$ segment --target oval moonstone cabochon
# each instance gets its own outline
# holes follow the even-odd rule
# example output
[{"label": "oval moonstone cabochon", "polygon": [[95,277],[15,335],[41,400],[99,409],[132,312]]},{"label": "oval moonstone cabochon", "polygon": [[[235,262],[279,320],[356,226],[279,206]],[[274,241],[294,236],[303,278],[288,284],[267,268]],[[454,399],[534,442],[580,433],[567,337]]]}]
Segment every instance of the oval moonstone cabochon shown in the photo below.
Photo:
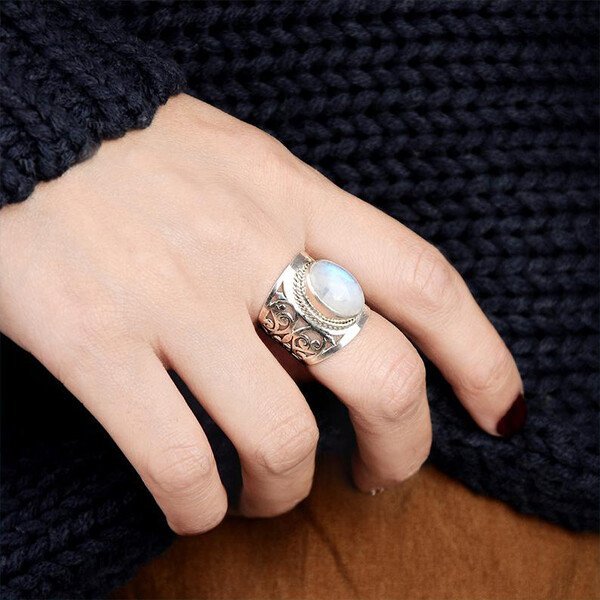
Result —
[{"label": "oval moonstone cabochon", "polygon": [[328,260],[317,260],[311,264],[307,274],[307,282],[310,290],[317,301],[329,311],[323,311],[327,317],[327,312],[333,313],[335,317],[343,319],[355,317],[362,311],[365,301],[362,289],[356,278],[339,265]]}]

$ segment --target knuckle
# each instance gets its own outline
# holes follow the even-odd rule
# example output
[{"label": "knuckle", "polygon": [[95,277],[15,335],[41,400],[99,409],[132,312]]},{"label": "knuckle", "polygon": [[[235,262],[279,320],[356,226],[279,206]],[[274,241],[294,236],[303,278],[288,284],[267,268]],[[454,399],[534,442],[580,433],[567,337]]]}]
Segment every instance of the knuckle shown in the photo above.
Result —
[{"label": "knuckle", "polygon": [[303,415],[285,421],[275,427],[268,437],[263,440],[256,451],[257,462],[268,471],[275,475],[283,475],[302,463],[309,455],[315,451],[319,436],[319,432],[313,417]]},{"label": "knuckle", "polygon": [[68,311],[68,327],[71,335],[83,344],[96,344],[104,341],[114,336],[117,325],[120,319],[120,312],[112,301],[97,297],[95,301],[74,302],[70,304]]},{"label": "knuckle", "polygon": [[[245,171],[251,176],[251,181],[262,190],[270,188],[282,192],[286,190],[287,186],[296,184],[303,179],[297,176],[304,175],[306,170],[302,168],[302,164],[283,143],[266,132],[254,128],[246,134],[244,154],[247,158],[245,165]],[[243,169],[242,174],[246,176]],[[245,177],[246,181],[250,178]]]},{"label": "knuckle", "polygon": [[[211,199],[215,206],[211,203],[205,203],[205,209],[201,211],[195,210],[191,211],[186,221],[185,228],[187,235],[185,239],[186,245],[183,251],[188,250],[187,244],[192,249],[201,249],[204,253],[216,244],[220,250],[225,247],[232,234],[232,227],[234,232],[242,225],[243,219],[240,208],[243,204],[243,200],[237,203],[230,191],[215,190],[211,192]],[[201,248],[198,247],[201,240]]]},{"label": "knuckle", "polygon": [[376,401],[372,402],[369,411],[373,417],[379,420],[394,421],[404,420],[412,418],[422,402],[422,397],[425,393],[425,367],[423,362],[416,352],[401,353],[392,359],[385,362],[380,368],[377,377],[378,382],[377,387],[378,393]]},{"label": "knuckle", "polygon": [[456,274],[453,268],[439,250],[427,244],[410,254],[408,267],[404,261],[403,268],[405,272],[403,286],[407,283],[409,287],[419,299],[419,305],[429,312],[440,312],[452,305],[457,298]]},{"label": "knuckle", "polygon": [[[51,365],[60,380],[66,382],[67,378],[74,379],[79,375],[83,377],[89,375],[89,370],[101,371],[106,362],[107,353],[113,358],[126,360],[133,340],[125,324],[122,309],[112,301],[98,294],[96,302],[68,298],[58,310],[54,317],[61,323],[52,334],[54,338],[53,343],[60,344],[61,352],[51,359]],[[69,343],[64,343],[65,338]]]},{"label": "knuckle", "polygon": [[469,371],[468,378],[465,383],[465,387],[470,391],[476,394],[484,392],[488,393],[500,390],[509,378],[512,371],[513,364],[513,358],[505,344],[499,339],[493,347],[482,352],[479,358]]},{"label": "knuckle", "polygon": [[271,160],[278,162],[286,160],[288,158],[289,152],[285,145],[276,138],[266,132],[259,129],[256,129],[250,133],[251,141],[251,146],[256,152],[256,156],[261,160],[265,160],[267,163]]},{"label": "knuckle", "polygon": [[207,488],[213,476],[216,466],[212,454],[204,451],[196,445],[180,445],[169,448],[166,452],[159,453],[159,457],[148,469],[148,477],[153,487],[159,490],[164,496],[186,496]]},{"label": "knuckle", "polygon": [[[262,256],[266,245],[272,243],[273,234],[270,218],[246,200],[242,198],[234,198],[230,193],[222,195],[219,200],[219,210],[215,213],[210,213],[206,211],[192,222],[191,229],[193,233],[189,239],[189,243],[185,250],[192,260],[205,264],[207,255],[216,261],[226,269],[238,264],[237,257],[242,256]],[[232,260],[224,261],[222,257],[227,257]]]},{"label": "knuckle", "polygon": [[232,127],[223,130],[224,139],[224,143],[241,157],[246,157],[254,170],[257,165],[271,165],[270,161],[274,161],[277,163],[288,160],[291,154],[284,144],[264,130],[247,123],[236,122]]},{"label": "knuckle", "polygon": [[177,518],[169,521],[169,525],[174,532],[182,536],[186,536],[202,534],[215,528],[222,522],[226,515],[227,509],[227,502],[219,502],[207,509],[197,517]]},{"label": "knuckle", "polygon": [[176,286],[181,280],[183,274],[180,262],[176,259],[175,254],[168,246],[155,244],[152,248],[141,249],[135,252],[131,259],[133,263],[135,271],[138,275],[138,282],[143,289],[154,291],[159,290],[169,290]]}]

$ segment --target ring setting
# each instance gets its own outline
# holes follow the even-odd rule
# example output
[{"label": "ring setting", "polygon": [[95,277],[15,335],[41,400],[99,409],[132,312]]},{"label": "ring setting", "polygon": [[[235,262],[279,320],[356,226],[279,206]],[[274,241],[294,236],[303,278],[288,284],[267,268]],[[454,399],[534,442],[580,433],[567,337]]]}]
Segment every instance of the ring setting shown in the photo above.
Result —
[{"label": "ring setting", "polygon": [[341,266],[329,260],[315,260],[303,252],[295,257],[278,278],[259,314],[259,322],[267,334],[280,343],[296,358],[308,364],[316,364],[345,346],[356,336],[367,320],[369,311],[360,285],[354,276]]}]

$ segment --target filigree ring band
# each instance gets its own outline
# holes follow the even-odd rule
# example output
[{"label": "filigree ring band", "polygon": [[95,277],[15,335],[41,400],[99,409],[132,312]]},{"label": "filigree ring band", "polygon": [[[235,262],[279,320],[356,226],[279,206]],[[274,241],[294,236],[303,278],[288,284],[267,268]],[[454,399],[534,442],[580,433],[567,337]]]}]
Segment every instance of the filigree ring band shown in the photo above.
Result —
[{"label": "filigree ring band", "polygon": [[303,252],[295,257],[278,278],[259,314],[259,322],[268,335],[280,343],[296,358],[308,364],[315,364],[325,359],[348,344],[359,332],[368,318],[369,310],[365,303],[363,291],[355,278],[342,267],[328,260],[315,260]]}]

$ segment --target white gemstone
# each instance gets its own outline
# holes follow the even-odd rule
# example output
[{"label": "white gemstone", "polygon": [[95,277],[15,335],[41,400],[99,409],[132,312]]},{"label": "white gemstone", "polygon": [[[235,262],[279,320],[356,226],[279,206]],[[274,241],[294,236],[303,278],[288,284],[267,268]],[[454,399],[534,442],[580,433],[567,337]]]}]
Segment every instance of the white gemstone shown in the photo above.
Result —
[{"label": "white gemstone", "polygon": [[318,301],[321,303],[339,318],[350,318],[359,314],[364,306],[364,295],[359,283],[350,273],[340,266],[328,260],[317,260],[310,267],[307,278],[310,289]]}]

